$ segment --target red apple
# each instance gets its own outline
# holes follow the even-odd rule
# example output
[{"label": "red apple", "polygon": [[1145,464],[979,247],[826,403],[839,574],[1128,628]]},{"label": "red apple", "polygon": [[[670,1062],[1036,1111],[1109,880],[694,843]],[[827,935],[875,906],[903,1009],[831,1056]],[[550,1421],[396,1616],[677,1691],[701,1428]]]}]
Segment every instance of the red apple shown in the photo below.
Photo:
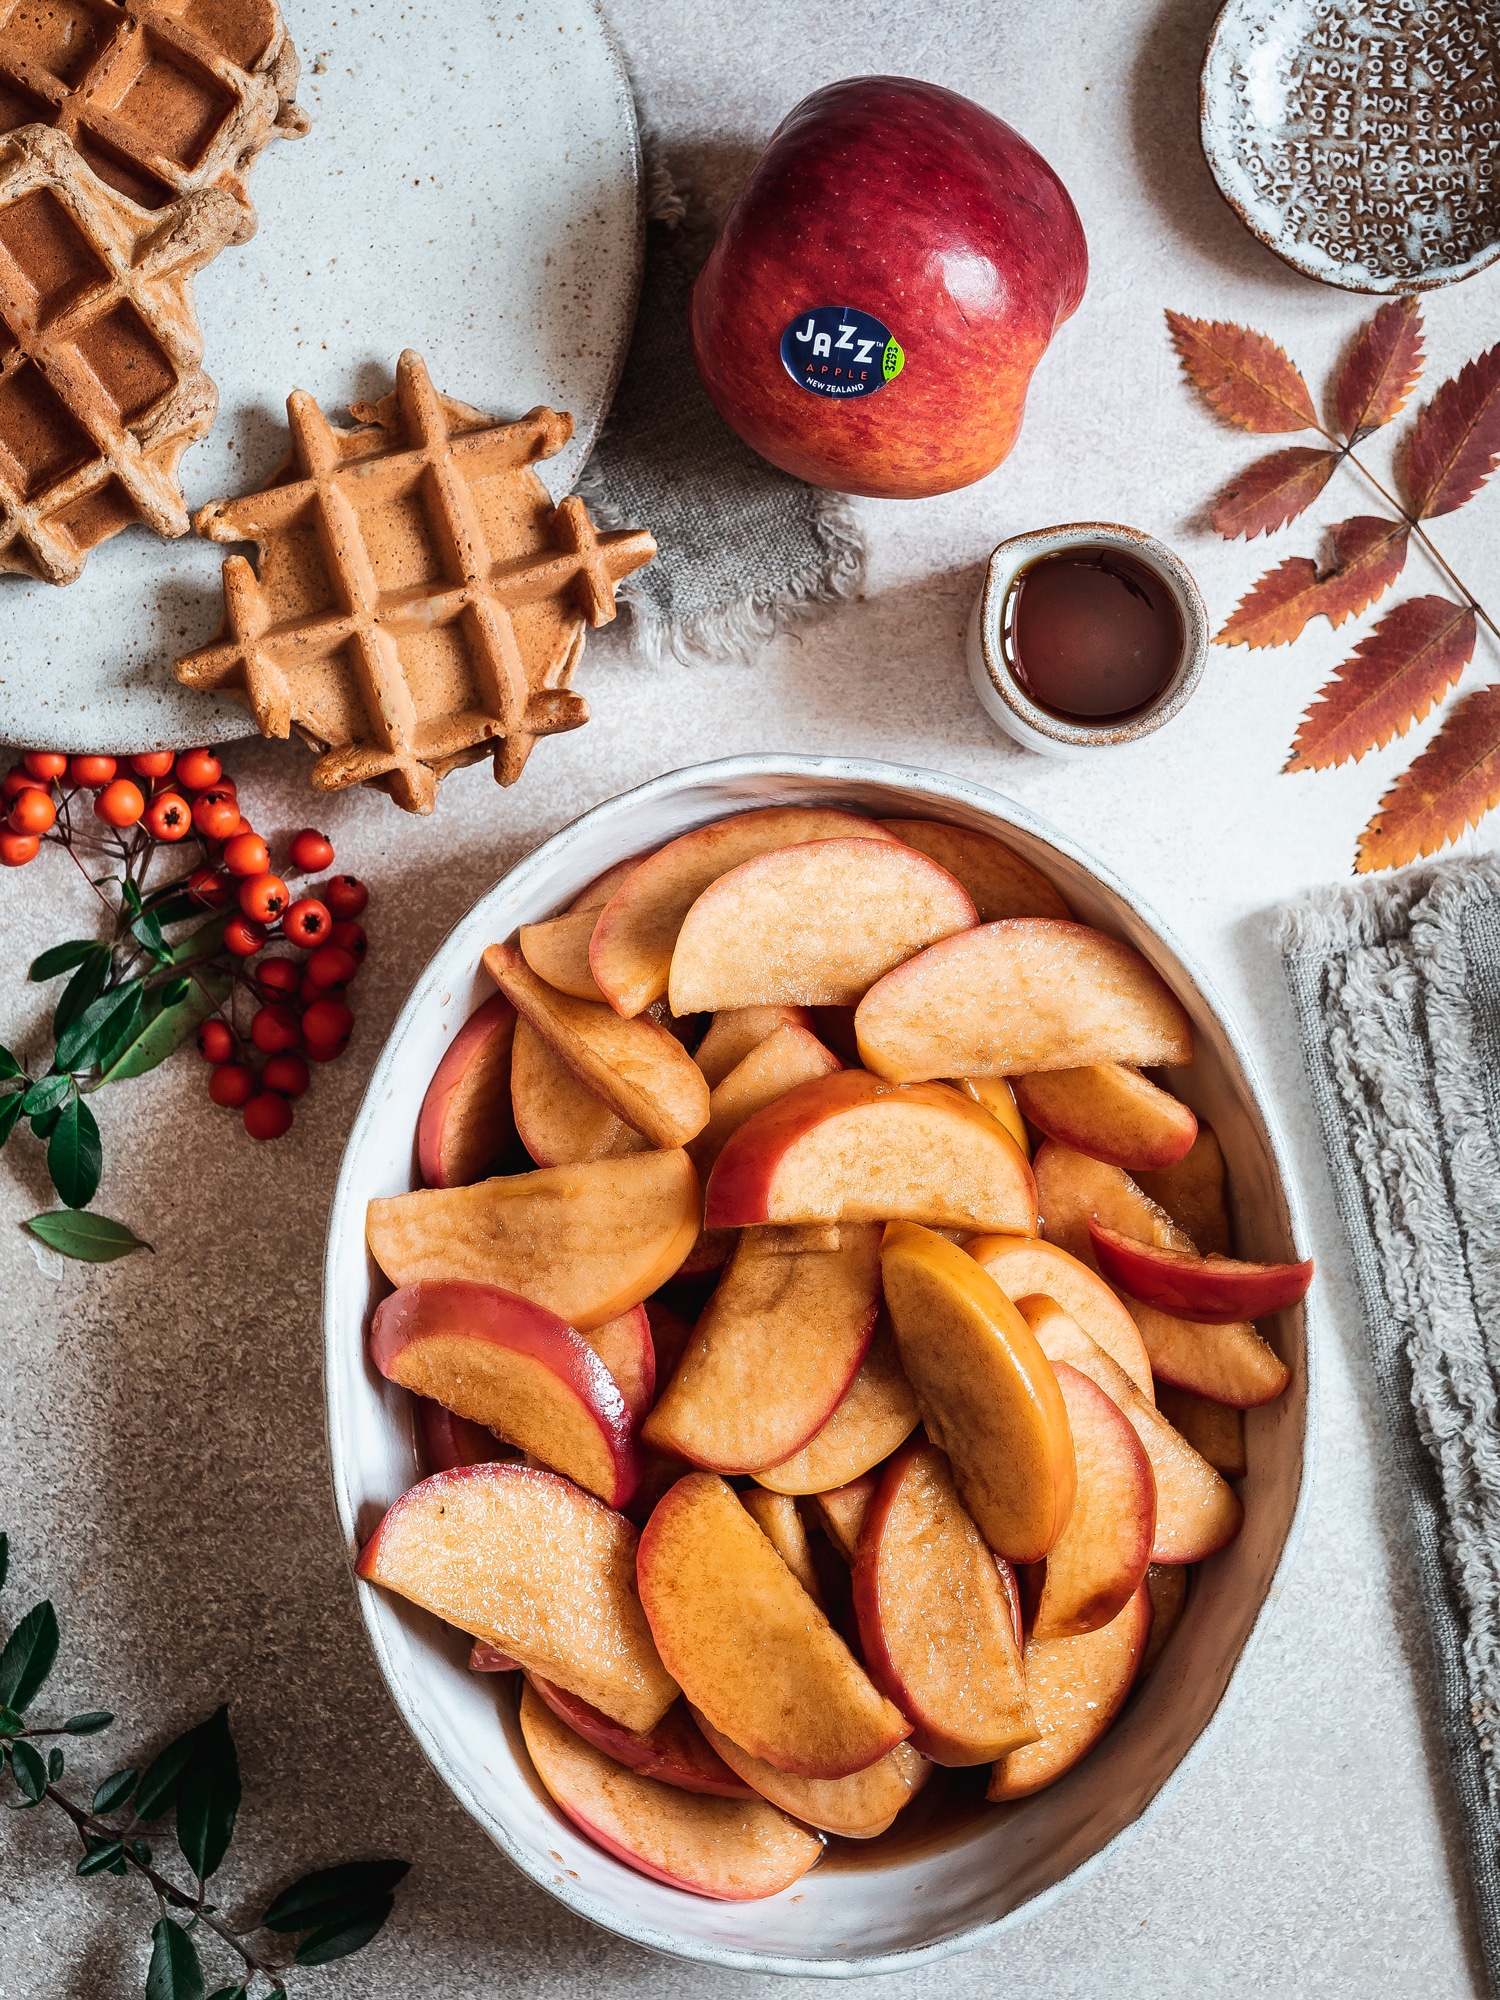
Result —
[{"label": "red apple", "polygon": [[1216,1255],[1201,1257],[1189,1251],[1140,1242],[1090,1218],[1089,1231],[1096,1261],[1104,1278],[1137,1300],[1178,1318],[1215,1326],[1259,1319],[1299,1303],[1309,1290],[1314,1268],[1312,1260],[1279,1264],[1252,1263]]},{"label": "red apple", "polygon": [[1076,211],[1057,175],[1021,136],[982,107],[949,90],[907,78],[865,75],[829,85],[802,101],[781,124],[741,192],[695,285],[690,309],[694,356],[709,396],[730,427],[773,464],[816,485],[888,498],[918,498],[970,485],[1003,461],[1018,435],[1030,376],[1054,332],[1082,301],[1088,253]]},{"label": "red apple", "polygon": [[510,1102],[510,1063],[517,1013],[503,994],[496,994],[478,1008],[463,1025],[437,1067],[424,1098],[418,1121],[418,1159],[424,1185],[435,1188],[455,1187],[475,1182],[512,1141],[515,1131]]},{"label": "red apple", "polygon": [[513,1457],[513,1449],[486,1427],[460,1416],[431,1397],[415,1396],[417,1433],[422,1456],[429,1474],[464,1466],[503,1461]]}]

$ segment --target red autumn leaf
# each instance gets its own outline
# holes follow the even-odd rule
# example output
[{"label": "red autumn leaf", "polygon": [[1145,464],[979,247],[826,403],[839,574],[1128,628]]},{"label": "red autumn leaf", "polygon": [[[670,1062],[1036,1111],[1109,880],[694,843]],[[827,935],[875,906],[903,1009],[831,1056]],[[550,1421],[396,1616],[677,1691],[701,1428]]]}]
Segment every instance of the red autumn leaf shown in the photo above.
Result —
[{"label": "red autumn leaf", "polygon": [[1473,610],[1436,594],[1405,601],[1387,614],[1339,668],[1307,710],[1284,771],[1291,772],[1327,768],[1362,757],[1425,718],[1461,676],[1474,651],[1477,626]]},{"label": "red autumn leaf", "polygon": [[1214,408],[1230,421],[1251,432],[1273,434],[1320,427],[1305,381],[1283,351],[1262,334],[1230,323],[1195,320],[1170,310],[1165,314],[1172,338],[1186,373]]},{"label": "red autumn leaf", "polygon": [[1312,559],[1294,556],[1260,578],[1216,636],[1213,643],[1261,648],[1289,643],[1298,637],[1312,617],[1325,616],[1335,628],[1373,603],[1399,574],[1406,558],[1409,531],[1404,524],[1380,517],[1359,516],[1338,524],[1332,529],[1335,563],[1321,574]]},{"label": "red autumn leaf", "polygon": [[1428,518],[1457,509],[1472,497],[1493,471],[1500,456],[1500,347],[1499,343],[1443,384],[1419,415],[1406,448],[1405,479],[1419,518]]},{"label": "red autumn leaf", "polygon": [[1210,514],[1212,525],[1226,540],[1242,536],[1248,539],[1277,529],[1303,511],[1319,495],[1338,462],[1338,455],[1327,450],[1294,446],[1254,462],[1223,493]]},{"label": "red autumn leaf", "polygon": [[1400,866],[1451,842],[1500,803],[1500,688],[1498,684],[1472,693],[1459,704],[1425,750],[1397,780],[1359,839],[1355,869],[1362,873]]},{"label": "red autumn leaf", "polygon": [[1418,299],[1408,296],[1385,305],[1361,331],[1343,365],[1335,392],[1341,434],[1352,444],[1392,420],[1404,406],[1420,374],[1423,363],[1421,322]]}]

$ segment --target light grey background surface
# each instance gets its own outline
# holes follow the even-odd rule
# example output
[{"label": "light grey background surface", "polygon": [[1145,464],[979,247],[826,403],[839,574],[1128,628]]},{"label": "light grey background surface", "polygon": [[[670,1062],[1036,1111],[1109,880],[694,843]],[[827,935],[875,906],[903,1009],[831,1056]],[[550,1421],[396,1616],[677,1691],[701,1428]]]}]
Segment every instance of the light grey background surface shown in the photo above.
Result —
[{"label": "light grey background surface", "polygon": [[[294,1871],[373,1851],[414,1858],[395,1921],[366,1955],[299,1982],[303,1992],[373,2000],[809,1995],[815,1988],[659,1962],[585,1927],[518,1878],[447,1799],[393,1718],[359,1631],[327,1493],[319,1397],[318,1276],[326,1202],[363,1076],[412,978],[448,925],[506,866],[585,806],[665,768],[745,749],[836,750],[948,768],[1024,799],[1136,883],[1221,986],[1277,1094],[1312,1211],[1324,1306],[1321,1463],[1302,1558],[1214,1747],[1146,1836],[1005,1947],[869,1986],[879,2000],[1042,1994],[1064,2000],[1216,1993],[1457,1996],[1472,1993],[1448,1807],[1419,1696],[1423,1665],[1398,1491],[1377,1422],[1363,1339],[1269,932],[1270,912],[1304,885],[1347,874],[1355,835],[1418,735],[1336,775],[1278,777],[1299,713],[1355,636],[1321,631],[1288,651],[1214,652],[1202,691],[1172,727],[1108,766],[1049,767],[994,736],[963,671],[961,631],[989,548],[1020,528],[1079,518],[1122,519],[1161,535],[1194,567],[1218,622],[1265,565],[1317,547],[1311,522],[1246,549],[1204,531],[1203,503],[1257,447],[1213,425],[1181,383],[1161,325],[1163,306],[1270,328],[1321,383],[1363,305],[1290,274],[1245,234],[1214,192],[1196,147],[1196,67],[1213,9],[1203,0],[1003,0],[983,6],[894,0],[878,16],[765,0],[714,14],[692,0],[616,0],[612,18],[641,95],[681,174],[723,197],[783,112],[810,87],[856,69],[896,69],[955,85],[1009,117],[1053,159],[1080,204],[1095,267],[1087,300],[1042,365],[1019,447],[995,476],[969,493],[919,505],[862,503],[874,550],[866,599],[755,660],[708,670],[642,668],[622,632],[593,640],[579,680],[596,720],[540,747],[519,789],[502,795],[480,769],[450,779],[434,820],[415,823],[372,794],[310,806],[301,751],[255,744],[231,754],[252,819],[276,835],[317,820],[375,890],[351,1056],[318,1078],[287,1141],[259,1149],[208,1102],[192,1055],[99,1101],[109,1163],[100,1204],[156,1243],[157,1255],[89,1273],[33,1250],[15,1224],[49,1200],[36,1151],[23,1136],[0,1163],[0,1494],[15,1548],[11,1609],[50,1591],[64,1623],[64,1702],[117,1707],[121,1756],[230,1698],[248,1789],[222,1900],[245,1911]],[[139,1992],[150,1910],[127,1884],[75,1884],[63,1831],[39,1814],[0,1821],[0,1995],[6,2000],[106,2000]],[[0,1040],[24,1042],[42,1020],[42,997],[19,982],[29,955],[89,922],[81,879],[51,855],[0,880]],[[1494,339],[1500,275],[1427,300],[1433,382]],[[1495,543],[1499,494],[1438,525],[1443,548],[1479,582]],[[1349,477],[1331,487],[1314,522],[1370,509]],[[78,1758],[87,1775],[112,1767],[98,1740]],[[1483,641],[1472,679],[1500,666]],[[1411,588],[1439,587],[1413,558]]]}]

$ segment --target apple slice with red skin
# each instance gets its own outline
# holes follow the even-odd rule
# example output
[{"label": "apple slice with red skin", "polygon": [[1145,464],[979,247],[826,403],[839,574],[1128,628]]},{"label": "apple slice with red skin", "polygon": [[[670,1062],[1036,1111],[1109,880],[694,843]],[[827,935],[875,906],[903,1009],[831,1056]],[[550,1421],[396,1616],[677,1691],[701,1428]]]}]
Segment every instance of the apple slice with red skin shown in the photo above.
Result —
[{"label": "apple slice with red skin", "polygon": [[618,1386],[634,1426],[638,1428],[654,1402],[656,1381],[656,1353],[645,1305],[638,1305],[597,1327],[580,1332],[580,1337],[594,1351]]},{"label": "apple slice with red skin", "polygon": [[758,1484],[775,1492],[793,1495],[826,1493],[856,1479],[886,1459],[921,1421],[916,1399],[901,1368],[887,1314],[880,1313],[864,1362],[842,1399],[817,1434],[792,1456],[754,1474]]},{"label": "apple slice with red skin", "polygon": [[1292,1371],[1249,1322],[1212,1326],[1168,1315],[1142,1301],[1126,1300],[1140,1329],[1158,1383],[1185,1389],[1210,1400],[1243,1409],[1270,1403],[1284,1393]]},{"label": "apple slice with red skin", "polygon": [[580,999],[603,1003],[604,998],[593,977],[587,953],[598,911],[580,910],[536,924],[522,926],[516,935],[520,952],[532,971],[554,989]]},{"label": "apple slice with red skin", "polygon": [[1174,1165],[1158,1170],[1138,1170],[1134,1176],[1142,1192],[1157,1204],[1188,1236],[1202,1254],[1231,1255],[1232,1243],[1225,1197],[1226,1174],[1222,1151],[1213,1129],[1200,1121],[1196,1138],[1187,1154]]},{"label": "apple slice with red skin", "polygon": [[486,1427],[463,1418],[430,1397],[420,1395],[415,1398],[417,1431],[421,1458],[429,1474],[464,1466],[503,1461],[511,1457],[513,1449]]},{"label": "apple slice with red skin", "polygon": [[575,1695],[538,1675],[529,1672],[526,1681],[558,1718],[584,1740],[623,1766],[682,1790],[727,1798],[747,1798],[755,1795],[750,1786],[731,1769],[705,1739],[682,1700],[676,1700],[653,1729],[645,1733],[629,1730]]},{"label": "apple slice with red skin", "polygon": [[1008,918],[1041,917],[1071,921],[1073,914],[1049,878],[993,836],[937,821],[917,819],[892,819],[879,822],[884,829],[941,865],[959,881],[974,902],[980,924]]},{"label": "apple slice with red skin", "polygon": [[792,1776],[747,1753],[718,1731],[703,1716],[696,1717],[705,1739],[748,1784],[753,1791],[807,1825],[849,1839],[872,1839],[885,1831],[931,1776],[932,1765],[907,1742],[900,1743],[868,1769],[834,1781]]},{"label": "apple slice with red skin", "polygon": [[567,1478],[515,1464],[494,1464],[453,1470],[425,1480],[395,1501],[364,1546],[354,1567],[359,1578],[387,1587],[574,1693],[631,1729],[650,1731],[680,1691],[660,1659],[637,1589],[637,1530]]},{"label": "apple slice with red skin", "polygon": [[471,1648],[468,1665],[471,1672],[482,1673],[497,1673],[522,1671],[518,1662],[485,1640],[475,1640]]},{"label": "apple slice with red skin", "polygon": [[825,1533],[836,1549],[852,1567],[856,1559],[860,1540],[869,1507],[879,1487],[880,1475],[872,1470],[838,1488],[818,1493],[815,1502]]},{"label": "apple slice with red skin", "polygon": [[1017,1076],[1013,1082],[1015,1098],[1026,1119],[1049,1138],[1101,1160],[1131,1171],[1168,1168],[1186,1156],[1197,1134],[1197,1120],[1191,1109],[1127,1064],[1110,1063]]},{"label": "apple slice with red skin", "polygon": [[463,1281],[430,1281],[400,1288],[377,1306],[368,1338],[371,1360],[385,1377],[496,1433],[547,1467],[572,1479],[614,1509],[628,1504],[641,1474],[631,1417],[617,1383],[592,1348],[561,1317],[511,1292]]},{"label": "apple slice with red skin", "polygon": [[1190,1445],[1227,1480],[1241,1478],[1248,1472],[1243,1411],[1163,1383],[1159,1390],[1159,1405],[1164,1416]]},{"label": "apple slice with red skin", "polygon": [[930,1230],[900,1221],[887,1225],[881,1254],[884,1291],[903,1368],[916,1396],[930,1441],[947,1453],[963,1503],[993,1550],[1014,1562],[1040,1561],[1063,1534],[1074,1505],[1076,1473],[1067,1406],[1051,1365],[1022,1317],[995,1281],[972,1257]]},{"label": "apple slice with red skin", "polygon": [[1095,1270],[1053,1243],[1042,1239],[1005,1235],[987,1235],[970,1239],[964,1246],[968,1254],[983,1266],[1012,1301],[1037,1293],[1054,1299],[1078,1322],[1093,1341],[1120,1366],[1149,1401],[1153,1396],[1153,1381],[1147,1351],[1133,1317]]},{"label": "apple slice with red skin", "polygon": [[491,944],[484,953],[484,966],[509,1000],[581,1080],[616,1116],[661,1149],[680,1146],[700,1132],[708,1120],[709,1092],[702,1073],[674,1035],[648,1018],[624,1022],[609,1006],[560,993],[538,978],[513,946]]},{"label": "apple slice with red skin", "polygon": [[668,995],[673,1014],[752,1005],[854,1005],[882,975],[938,940],[971,928],[977,920],[969,896],[948,872],[902,842],[833,838],[786,847],[745,860],[704,890],[683,919],[671,961]]},{"label": "apple slice with red skin", "polygon": [[739,1495],[742,1504],[813,1601],[823,1612],[827,1610],[805,1526],[794,1499],[753,1486]]},{"label": "apple slice with red skin", "polygon": [[1181,1564],[1202,1561],[1234,1539],[1243,1523],[1242,1502],[1214,1468],[1175,1430],[1167,1418],[1143,1397],[1123,1369],[1088,1337],[1078,1323],[1049,1297],[1018,1299],[1017,1306],[1050,1361],[1069,1364],[1105,1392],[1129,1421],[1150,1463],[1155,1488],[1155,1526],[1150,1555],[1154,1564]]},{"label": "apple slice with red skin", "polygon": [[632,1018],[667,993],[673,952],[685,917],[700,895],[721,876],[752,857],[794,844],[844,836],[885,842],[891,839],[874,821],[834,809],[774,807],[734,815],[686,833],[645,859],[619,886],[603,908],[591,942],[590,959],[595,980],[618,1013]]},{"label": "apple slice with red skin", "polygon": [[681,1478],[657,1506],[641,1537],[636,1566],[641,1599],[661,1656],[696,1709],[721,1733],[779,1770],[806,1777],[841,1778],[868,1767],[911,1733],[909,1723],[880,1693],[727,1484],[711,1473],[697,1472]]},{"label": "apple slice with red skin", "polygon": [[1033,1162],[1044,1236],[1093,1269],[1098,1269],[1089,1226],[1094,1220],[1140,1241],[1193,1252],[1192,1239],[1139,1186],[1124,1169],[1048,1138],[1038,1147]]},{"label": "apple slice with red skin", "polygon": [[708,1123],[689,1144],[690,1156],[705,1184],[725,1144],[748,1120],[800,1085],[841,1071],[844,1065],[808,1030],[784,1023],[759,1043],[710,1091]]},{"label": "apple slice with red skin", "polygon": [[1029,917],[986,924],[934,944],[889,972],[866,993],[856,1012],[856,1033],[865,1067],[895,1083],[950,1076],[1006,1075],[1114,1062],[1143,1066],[1191,1062],[1192,1034],[1187,1014],[1158,973],[1131,947],[1085,925]]},{"label": "apple slice with red skin", "polygon": [[1147,1646],[1152,1614],[1150,1593],[1144,1583],[1111,1624],[1079,1637],[1028,1640],[1023,1657],[1028,1697],[1041,1738],[995,1763],[986,1797],[993,1803],[1025,1798],[1056,1781],[1081,1760],[1107,1732],[1136,1679]]},{"label": "apple slice with red skin", "polygon": [[911,1742],[924,1756],[947,1767],[992,1762],[1037,1736],[1028,1706],[1014,1616],[991,1551],[961,1503],[947,1458],[924,1439],[904,1444],[887,1466],[863,1521],[853,1573],[854,1603],[864,1657],[872,1679],[913,1723]]},{"label": "apple slice with red skin", "polygon": [[1091,1218],[1089,1228],[1096,1265],[1107,1280],[1136,1299],[1176,1318],[1217,1326],[1267,1317],[1302,1302],[1313,1279],[1313,1261],[1273,1264],[1249,1262],[1216,1256],[1200,1257],[1193,1252],[1140,1242]]},{"label": "apple slice with red skin", "polygon": [[516,1131],[528,1154],[541,1167],[575,1164],[602,1158],[616,1158],[649,1149],[647,1139],[627,1125],[589,1089],[526,1019],[516,1023],[511,1066],[512,1105]]},{"label": "apple slice with red skin", "polygon": [[528,1684],[522,1695],[519,1723],[536,1773],[559,1809],[595,1844],[647,1877],[716,1900],[745,1901],[774,1896],[804,1875],[822,1855],[822,1842],[765,1801],[694,1794],[624,1767],[570,1729]]},{"label": "apple slice with red skin", "polygon": [[1153,1669],[1181,1620],[1187,1601],[1190,1573],[1185,1566],[1153,1563],[1147,1573],[1146,1584],[1152,1607],[1152,1620],[1149,1640],[1139,1671],[1139,1678],[1144,1679]]},{"label": "apple slice with red skin", "polygon": [[596,912],[602,909],[616,892],[643,862],[652,858],[649,854],[630,857],[612,865],[583,889],[568,906],[568,914],[592,910]]},{"label": "apple slice with red skin", "polygon": [[980,1107],[943,1083],[897,1088],[861,1071],[845,1071],[804,1083],[750,1118],[728,1141],[713,1168],[705,1200],[706,1227],[732,1227],[772,1221],[804,1223],[902,1219],[969,1230],[1036,1234],[1035,1190],[1029,1165],[1009,1135]]},{"label": "apple slice with red skin", "polygon": [[811,1010],[801,1006],[770,1006],[729,1009],[716,1013],[693,1055],[712,1090],[748,1055],[780,1027],[791,1026],[816,1034]]},{"label": "apple slice with red skin", "polygon": [[723,1279],[704,1308],[676,1371],[641,1429],[646,1443],[716,1471],[740,1473],[779,1463],[819,1432],[850,1386],[871,1343],[880,1299],[880,1230],[877,1224],[840,1224],[836,1250],[815,1247],[822,1234],[775,1226],[744,1232]]},{"label": "apple slice with red skin", "polygon": [[953,1086],[993,1117],[1014,1140],[1025,1158],[1031,1159],[1031,1139],[1011,1083],[1002,1077],[957,1077],[949,1080]]},{"label": "apple slice with red skin", "polygon": [[546,1169],[448,1190],[425,1190],[370,1201],[367,1212],[367,1243],[376,1261],[395,1286],[448,1278],[495,1285],[548,1307],[575,1328],[591,1329],[615,1317],[654,1292],[674,1274],[699,1232],[699,1181],[686,1152],[676,1150]]},{"label": "apple slice with red skin", "polygon": [[517,1016],[503,995],[494,995],[469,1017],[440,1061],[427,1090],[419,1113],[417,1138],[419,1167],[424,1184],[433,1188],[457,1187],[476,1181],[509,1148],[515,1131],[511,1110],[510,1081],[512,1042]]},{"label": "apple slice with red skin", "polygon": [[1033,1631],[1039,1639],[1080,1636],[1110,1623],[1143,1583],[1155,1539],[1156,1494],[1150,1461],[1129,1420],[1102,1388],[1064,1361],[1053,1365],[1066,1404],[1077,1466],[1077,1498],[1067,1526],[1050,1551]]}]

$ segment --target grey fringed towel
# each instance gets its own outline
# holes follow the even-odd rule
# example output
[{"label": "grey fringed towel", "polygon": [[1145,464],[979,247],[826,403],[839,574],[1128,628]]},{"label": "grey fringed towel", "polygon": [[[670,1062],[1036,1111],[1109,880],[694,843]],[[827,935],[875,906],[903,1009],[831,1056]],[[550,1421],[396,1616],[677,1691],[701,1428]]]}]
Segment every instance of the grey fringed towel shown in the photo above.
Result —
[{"label": "grey fringed towel", "polygon": [[1500,1994],[1500,1321],[1500,859],[1450,861],[1310,898],[1283,919],[1281,945],[1332,1174],[1352,1248],[1381,1398],[1408,1487],[1452,1777],[1465,1827],[1479,1933],[1492,1991]]}]

